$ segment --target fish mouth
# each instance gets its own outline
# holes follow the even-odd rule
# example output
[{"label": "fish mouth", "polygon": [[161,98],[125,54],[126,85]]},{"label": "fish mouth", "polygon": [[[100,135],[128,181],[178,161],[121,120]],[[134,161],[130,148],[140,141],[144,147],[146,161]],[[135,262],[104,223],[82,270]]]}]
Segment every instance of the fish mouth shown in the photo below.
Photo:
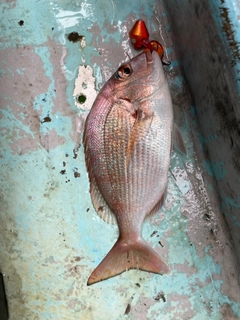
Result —
[{"label": "fish mouth", "polygon": [[146,50],[131,60],[131,66],[133,71],[136,72],[143,71],[147,69],[150,69],[150,73],[156,73],[157,70],[159,70],[159,68],[162,68],[161,63],[162,65],[161,60],[158,54],[154,51],[153,50],[152,54],[150,50]]},{"label": "fish mouth", "polygon": [[161,68],[161,60],[157,52],[156,51],[150,52],[152,51],[149,50],[145,51],[145,54],[148,66],[149,64],[152,65],[150,64],[154,65],[151,67],[158,69],[160,66]]}]

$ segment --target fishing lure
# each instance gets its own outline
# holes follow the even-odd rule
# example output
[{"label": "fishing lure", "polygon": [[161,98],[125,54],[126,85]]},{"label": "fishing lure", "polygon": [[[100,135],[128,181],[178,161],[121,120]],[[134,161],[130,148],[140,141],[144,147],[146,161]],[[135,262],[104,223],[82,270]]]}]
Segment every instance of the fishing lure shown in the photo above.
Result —
[{"label": "fishing lure", "polygon": [[164,48],[162,44],[155,40],[150,40],[149,42],[149,33],[146,26],[145,22],[142,20],[137,20],[132,28],[129,33],[129,36],[132,44],[135,49],[138,50],[143,49],[143,51],[150,50],[152,53],[152,51],[156,51],[160,57],[162,61],[163,64],[168,65],[170,64],[170,62],[164,60]]}]

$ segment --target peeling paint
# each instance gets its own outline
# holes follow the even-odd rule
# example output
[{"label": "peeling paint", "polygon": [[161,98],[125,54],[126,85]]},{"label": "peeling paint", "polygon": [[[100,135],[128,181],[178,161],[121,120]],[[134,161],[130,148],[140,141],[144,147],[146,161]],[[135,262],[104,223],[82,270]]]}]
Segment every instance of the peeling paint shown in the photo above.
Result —
[{"label": "peeling paint", "polygon": [[[90,110],[97,95],[97,93],[95,89],[95,79],[93,75],[93,70],[90,66],[86,65],[88,66],[80,66],[78,70],[78,75],[75,81],[75,90],[74,88],[73,96],[75,100],[75,105],[79,108],[83,110]],[[85,97],[85,100],[82,101],[80,100],[81,96]]]}]

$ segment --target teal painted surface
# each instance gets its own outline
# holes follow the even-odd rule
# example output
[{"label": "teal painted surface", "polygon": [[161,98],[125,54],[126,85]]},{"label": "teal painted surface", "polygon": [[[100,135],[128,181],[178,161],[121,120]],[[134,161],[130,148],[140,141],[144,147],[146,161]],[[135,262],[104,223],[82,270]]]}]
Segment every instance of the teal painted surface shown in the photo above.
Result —
[{"label": "teal painted surface", "polygon": [[[200,134],[193,102],[188,92],[188,87],[181,69],[174,36],[162,1],[79,1],[16,1],[1,2],[1,89],[1,163],[0,260],[0,269],[4,277],[11,319],[135,319],[175,319],[235,319],[239,317],[239,289],[233,248],[216,199],[216,187],[206,159],[207,176],[201,165],[203,155],[197,141],[195,131]],[[143,226],[143,236],[173,268],[173,276],[160,276],[134,270],[90,287],[86,287],[87,277],[113,245],[118,235],[117,227],[105,223],[96,214],[91,203],[82,143],[83,122],[89,105],[78,106],[73,95],[79,67],[80,79],[86,65],[91,66],[96,92],[122,61],[137,53],[129,47],[128,32],[137,18],[145,19],[152,39],[157,39],[165,45],[168,57],[173,63],[166,71],[175,107],[176,119],[183,133],[188,151],[187,159],[174,150],[169,175],[168,194],[164,208]],[[72,31],[84,36],[85,44],[81,42],[72,43],[66,38]],[[221,180],[225,175],[221,162],[216,162],[216,172]],[[88,87],[85,92],[88,100],[93,92]],[[239,206],[229,198],[227,202],[228,206]],[[124,315],[128,304],[130,308],[129,314]],[[88,86],[93,79],[89,76]]]}]

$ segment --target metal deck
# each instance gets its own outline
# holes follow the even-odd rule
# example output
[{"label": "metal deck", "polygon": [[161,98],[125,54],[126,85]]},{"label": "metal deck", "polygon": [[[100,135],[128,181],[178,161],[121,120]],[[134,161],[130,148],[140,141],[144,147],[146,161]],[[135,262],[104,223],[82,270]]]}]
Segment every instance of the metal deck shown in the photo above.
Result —
[{"label": "metal deck", "polygon": [[[145,0],[131,1],[109,0],[61,1],[14,0],[0,2],[1,21],[0,82],[1,171],[0,182],[0,271],[4,277],[10,320],[87,320],[149,319],[174,320],[231,320],[240,319],[239,252],[240,227],[239,180],[237,127],[239,111],[239,26],[237,1],[194,1],[166,0],[166,9],[163,1]],[[117,227],[104,223],[95,212],[91,203],[82,142],[84,120],[100,87],[123,61],[137,54],[128,43],[128,32],[138,18],[145,19],[151,38],[159,41],[167,48],[167,58],[173,63],[166,70],[173,100],[176,119],[186,142],[188,158],[174,151],[169,172],[168,195],[163,209],[143,225],[143,236],[173,268],[172,276],[161,276],[136,270],[132,270],[87,288],[86,282],[91,272],[112,247],[118,235]],[[222,108],[215,100],[220,96],[223,104]],[[235,47],[234,55],[227,45]],[[224,127],[224,119],[229,123]]]}]

